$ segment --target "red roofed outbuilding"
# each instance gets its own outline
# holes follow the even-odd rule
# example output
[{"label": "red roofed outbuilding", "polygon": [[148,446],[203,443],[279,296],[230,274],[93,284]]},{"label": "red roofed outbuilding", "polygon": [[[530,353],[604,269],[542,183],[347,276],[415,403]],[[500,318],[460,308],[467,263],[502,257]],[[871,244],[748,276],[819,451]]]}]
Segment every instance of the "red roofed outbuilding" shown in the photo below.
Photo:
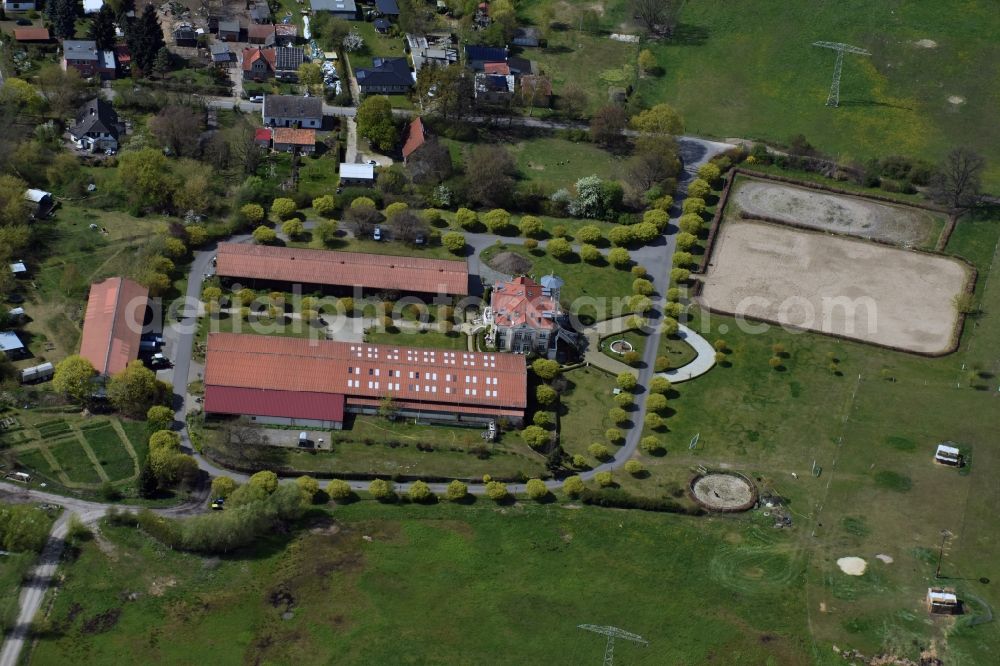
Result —
[{"label": "red roofed outbuilding", "polygon": [[406,141],[402,149],[402,154],[405,162],[414,152],[424,145],[427,139],[425,128],[420,117],[415,117],[411,122],[409,126],[409,130]]},{"label": "red roofed outbuilding", "polygon": [[148,309],[148,289],[132,280],[120,277],[113,277],[91,286],[83,327],[80,355],[89,360],[100,375],[108,376],[116,374],[138,357],[142,332]]}]

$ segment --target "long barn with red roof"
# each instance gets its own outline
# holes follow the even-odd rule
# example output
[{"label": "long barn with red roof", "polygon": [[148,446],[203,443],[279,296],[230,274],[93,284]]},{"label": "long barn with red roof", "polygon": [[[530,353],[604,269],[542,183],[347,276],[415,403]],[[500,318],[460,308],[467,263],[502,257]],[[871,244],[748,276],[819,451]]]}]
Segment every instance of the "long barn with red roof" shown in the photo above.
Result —
[{"label": "long barn with red roof", "polygon": [[234,243],[222,243],[218,246],[216,272],[219,277],[226,280],[237,279],[247,281],[254,285],[307,285],[345,291],[355,286],[371,292],[386,291],[434,295],[465,295],[470,292],[467,262],[459,261],[269,246]]},{"label": "long barn with red roof", "polygon": [[398,346],[243,334],[213,333],[208,337],[205,374],[205,411],[209,414],[245,415],[255,422],[340,428],[347,413],[376,413],[388,397],[399,415],[432,421],[484,423],[501,417],[516,423],[522,422],[527,404],[527,382],[525,357],[520,355],[456,351]]}]

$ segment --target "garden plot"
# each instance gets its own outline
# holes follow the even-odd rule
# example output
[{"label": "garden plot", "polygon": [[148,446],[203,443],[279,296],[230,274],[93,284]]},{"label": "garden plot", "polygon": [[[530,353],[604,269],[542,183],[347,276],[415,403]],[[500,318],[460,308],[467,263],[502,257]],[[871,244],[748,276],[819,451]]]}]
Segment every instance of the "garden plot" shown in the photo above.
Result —
[{"label": "garden plot", "polygon": [[730,196],[730,201],[749,216],[765,218],[836,233],[845,234],[911,247],[933,246],[940,229],[935,215],[928,211],[783,184],[750,179],[739,181]]},{"label": "garden plot", "polygon": [[761,222],[731,220],[722,225],[705,278],[700,300],[708,309],[925,354],[946,354],[953,346],[959,321],[953,298],[964,291],[970,277],[969,269],[957,259],[905,250]]}]

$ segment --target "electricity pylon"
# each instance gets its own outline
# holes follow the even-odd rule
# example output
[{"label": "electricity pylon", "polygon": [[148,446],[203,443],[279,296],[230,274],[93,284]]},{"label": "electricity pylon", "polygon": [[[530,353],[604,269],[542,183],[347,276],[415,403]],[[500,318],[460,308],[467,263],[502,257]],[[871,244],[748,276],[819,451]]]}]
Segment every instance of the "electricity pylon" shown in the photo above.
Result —
[{"label": "electricity pylon", "polygon": [[822,41],[813,42],[813,46],[835,50],[837,54],[833,77],[828,98],[826,102],[826,106],[839,107],[839,102],[840,84],[844,53],[849,53],[861,55],[870,56],[870,52],[864,49],[841,43]]},{"label": "electricity pylon", "polygon": [[617,637],[643,646],[648,645],[648,641],[637,635],[611,626],[603,626],[588,624],[581,624],[578,628],[604,635],[607,639],[603,662],[604,666],[613,666],[614,646],[614,642]]}]

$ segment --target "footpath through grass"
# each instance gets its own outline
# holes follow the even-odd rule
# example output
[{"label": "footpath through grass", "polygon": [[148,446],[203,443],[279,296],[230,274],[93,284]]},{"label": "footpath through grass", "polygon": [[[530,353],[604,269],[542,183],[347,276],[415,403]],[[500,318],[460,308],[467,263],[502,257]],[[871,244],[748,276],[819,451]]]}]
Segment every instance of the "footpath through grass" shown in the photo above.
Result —
[{"label": "footpath through grass", "polygon": [[325,664],[334,653],[339,663],[490,663],[499,658],[516,663],[586,663],[601,659],[605,639],[575,628],[584,623],[618,626],[646,637],[650,646],[616,645],[616,657],[626,663],[655,664],[799,664],[808,661],[802,605],[801,561],[790,539],[745,520],[708,521],[674,516],[525,503],[501,508],[482,498],[471,506],[386,506],[367,501],[336,509],[334,527],[323,521],[291,538],[278,534],[249,552],[209,559],[168,550],[131,528],[104,527],[116,562],[92,541],[65,570],[65,579],[33,656],[35,663],[188,663],[195,644],[202,660],[215,664],[274,663]]}]

